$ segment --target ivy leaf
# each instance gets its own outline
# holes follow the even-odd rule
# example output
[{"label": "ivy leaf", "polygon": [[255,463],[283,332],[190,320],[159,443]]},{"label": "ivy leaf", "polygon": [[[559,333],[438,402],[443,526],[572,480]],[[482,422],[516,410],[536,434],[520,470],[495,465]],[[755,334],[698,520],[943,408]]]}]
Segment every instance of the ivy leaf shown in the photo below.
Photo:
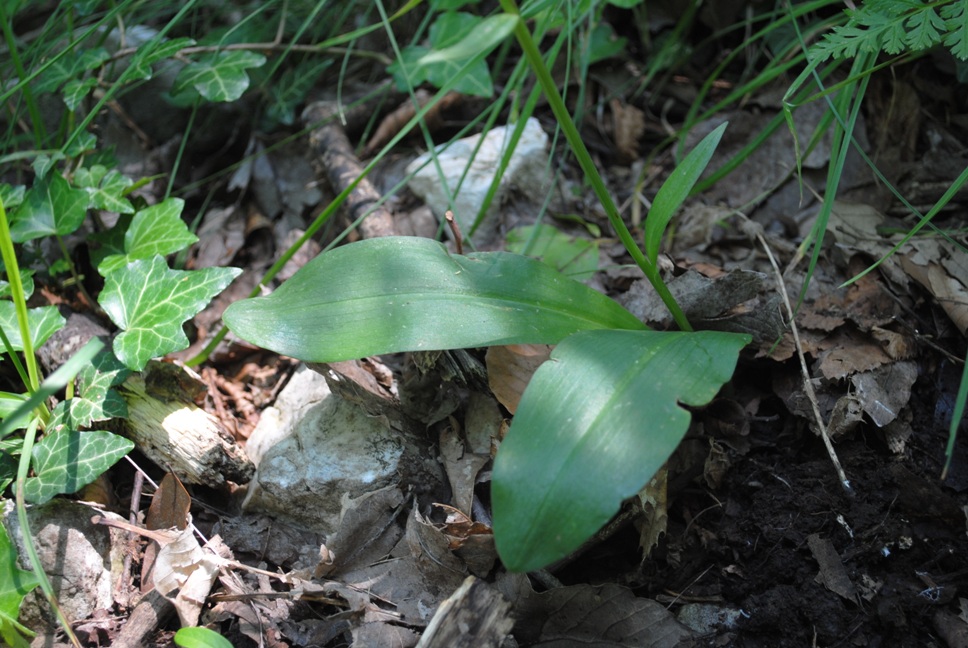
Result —
[{"label": "ivy leaf", "polygon": [[89,200],[89,206],[101,210],[119,213],[134,213],[134,208],[130,201],[125,197],[125,192],[134,183],[131,179],[125,176],[115,169],[108,170],[104,165],[95,165],[89,168],[78,169],[74,176],[74,185],[88,192]]},{"label": "ivy leaf", "polygon": [[[66,321],[55,306],[45,306],[27,310],[27,321],[32,343],[34,350],[38,349],[50,336],[64,326]],[[7,337],[14,351],[22,351],[24,348],[16,313],[16,306],[12,301],[0,300],[0,325]],[[2,344],[0,342],[0,352],[5,352]]]},{"label": "ivy leaf", "polygon": [[679,404],[698,406],[708,403],[733,373],[739,352],[751,336],[709,331],[691,333],[647,331],[587,330],[568,337],[552,352],[551,359],[537,370],[523,395],[510,428],[496,456],[492,476],[493,528],[497,549],[505,565],[512,571],[533,571],[572,553],[618,511],[623,500],[636,494],[666,461],[688,430],[691,414]]},{"label": "ivy leaf", "polygon": [[[33,270],[29,270],[21,269],[21,279],[23,292],[26,299],[29,299],[34,290]],[[9,282],[5,280],[0,280],[0,299],[9,299],[12,294],[10,287]],[[0,262],[0,273],[5,269],[1,261]]]},{"label": "ivy leaf", "polygon": [[182,329],[182,324],[200,311],[242,271],[236,268],[207,268],[195,271],[178,271],[169,269],[163,258],[157,255],[149,259],[140,259],[127,264],[122,271],[113,272],[106,277],[105,286],[97,300],[111,319],[123,332],[116,337],[113,343],[115,355],[129,369],[140,371],[151,358],[186,348],[189,342]]},{"label": "ivy leaf", "polygon": [[71,111],[75,110],[97,84],[97,79],[90,77],[83,79],[76,79],[68,81],[64,86],[62,90],[62,97],[65,104]]},{"label": "ivy leaf", "polygon": [[258,53],[246,51],[222,51],[202,57],[199,61],[186,65],[179,74],[172,87],[172,94],[177,95],[193,87],[203,98],[213,102],[230,102],[239,99],[248,87],[250,81],[245,69],[262,66],[266,61],[266,57]]},{"label": "ivy leaf", "polygon": [[33,447],[31,466],[36,476],[27,479],[24,484],[24,497],[35,505],[45,503],[57,495],[74,493],[94,480],[132,449],[135,444],[130,440],[106,431],[79,431],[68,429],[61,429],[46,436]]},{"label": "ivy leaf", "polygon": [[3,182],[0,186],[0,198],[5,209],[9,210],[22,204],[25,197],[26,191],[25,185],[18,185],[14,186]]},{"label": "ivy leaf", "polygon": [[28,644],[22,635],[28,630],[17,622],[21,604],[26,595],[38,585],[39,581],[33,573],[19,568],[17,552],[10,539],[4,526],[0,524],[0,636],[7,645],[14,646]]},{"label": "ivy leaf", "polygon": [[95,151],[97,147],[97,138],[93,133],[85,131],[81,133],[70,143],[67,146],[60,154],[72,158],[77,158],[84,154]]},{"label": "ivy leaf", "polygon": [[48,64],[42,73],[34,84],[35,92],[42,93],[55,91],[68,81],[78,79],[83,72],[97,68],[110,58],[110,54],[103,48],[83,50],[79,53],[69,53],[58,58],[52,63]]},{"label": "ivy leaf", "polygon": [[10,227],[11,237],[14,242],[21,243],[44,236],[67,235],[77,230],[84,220],[88,203],[88,194],[84,190],[72,188],[66,179],[57,173],[50,173],[44,179],[37,181],[31,189],[27,191],[23,204],[16,210]]},{"label": "ivy leaf", "polygon": [[98,264],[98,271],[103,277],[130,262],[139,259],[148,259],[156,255],[164,256],[184,249],[198,240],[196,236],[190,232],[181,217],[184,201],[178,198],[168,198],[162,202],[139,211],[126,230],[124,237],[124,254],[109,255]]},{"label": "ivy leaf", "polygon": [[126,402],[117,391],[111,388],[122,383],[131,372],[107,349],[103,349],[94,359],[91,364],[85,367],[78,376],[78,396],[69,401],[69,417],[73,428],[89,427],[93,422],[116,418],[125,418],[127,414]]},{"label": "ivy leaf", "polygon": [[154,40],[150,40],[139,47],[132,61],[127,78],[135,80],[150,80],[154,74],[151,65],[161,60],[171,58],[181,50],[194,45],[196,41],[190,38],[182,37],[159,43]]}]

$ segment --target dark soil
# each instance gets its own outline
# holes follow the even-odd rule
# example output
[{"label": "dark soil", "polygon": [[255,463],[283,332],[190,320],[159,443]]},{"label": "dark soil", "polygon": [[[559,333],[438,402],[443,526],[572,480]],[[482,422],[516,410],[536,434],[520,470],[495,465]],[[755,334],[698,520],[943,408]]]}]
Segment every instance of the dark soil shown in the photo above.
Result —
[{"label": "dark soil", "polygon": [[[939,481],[948,429],[941,424],[938,383],[923,375],[911,401],[916,430],[903,457],[892,455],[876,429],[867,429],[836,446],[853,491],[849,495],[840,485],[819,437],[785,417],[751,426],[749,453],[735,459],[719,489],[688,487],[674,500],[664,559],[647,566],[642,595],[660,598],[664,592],[676,605],[691,601],[709,602],[742,610],[735,630],[721,630],[707,637],[701,645],[758,647],[805,646],[965,646],[964,622],[957,618],[959,596],[968,586],[968,539],[966,535],[966,451],[960,442],[948,481]],[[818,578],[820,567],[808,540],[812,535],[830,544],[855,590],[849,598],[828,589]]]}]

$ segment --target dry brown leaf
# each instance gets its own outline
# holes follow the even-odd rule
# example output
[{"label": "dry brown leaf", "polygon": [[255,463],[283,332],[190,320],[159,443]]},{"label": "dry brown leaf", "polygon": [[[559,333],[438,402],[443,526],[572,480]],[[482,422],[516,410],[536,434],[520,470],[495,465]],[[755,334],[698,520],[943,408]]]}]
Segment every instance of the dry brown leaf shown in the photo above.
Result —
[{"label": "dry brown leaf", "polygon": [[901,266],[907,274],[913,278],[932,294],[961,333],[968,334],[968,268],[955,258],[956,254],[944,243],[932,240],[911,242],[913,251],[903,254],[900,260]]},{"label": "dry brown leaf", "polygon": [[203,549],[199,544],[193,533],[191,525],[176,534],[172,541],[161,547],[156,559],[153,574],[153,582],[158,591],[173,603],[183,627],[192,627],[196,625],[205,601],[218,574],[222,559],[211,551]]},{"label": "dry brown leaf", "polygon": [[487,369],[489,386],[497,399],[509,412],[514,413],[531,377],[540,365],[549,358],[553,347],[548,345],[511,345],[507,346],[493,346],[488,349],[485,359]]},{"label": "dry brown leaf", "polygon": [[[416,104],[408,98],[383,119],[368,142],[361,156],[364,159],[370,157],[381,147],[388,142],[401,131],[406,124],[416,115],[418,108],[423,108],[432,99],[433,94],[424,89],[419,89],[415,92]],[[424,115],[423,120],[431,131],[436,130],[442,121],[441,113],[462,100],[463,96],[455,92],[450,92],[445,95]]]},{"label": "dry brown leaf", "polygon": [[646,561],[651,551],[658,543],[660,535],[666,533],[668,520],[667,503],[668,468],[664,465],[652,478],[646,486],[638,493],[635,501],[639,505],[641,512],[635,523],[639,533],[639,546],[642,551],[642,562]]},{"label": "dry brown leaf", "polygon": [[474,496],[474,488],[478,473],[490,460],[490,455],[473,453],[466,449],[456,421],[451,417],[452,424],[443,427],[439,439],[440,452],[443,463],[451,488],[453,503],[465,514],[470,515]]},{"label": "dry brown leaf", "polygon": [[695,636],[691,631],[677,621],[670,611],[654,600],[637,597],[627,588],[612,584],[596,585],[579,585],[557,588],[541,594],[532,594],[523,600],[511,601],[515,611],[515,638],[524,645],[593,646],[608,646],[612,648],[673,648]]},{"label": "dry brown leaf", "polygon": [[638,146],[639,140],[645,132],[645,115],[642,110],[634,106],[623,103],[620,99],[616,98],[610,102],[614,126],[614,138],[620,161],[626,163],[636,159],[639,155]]}]

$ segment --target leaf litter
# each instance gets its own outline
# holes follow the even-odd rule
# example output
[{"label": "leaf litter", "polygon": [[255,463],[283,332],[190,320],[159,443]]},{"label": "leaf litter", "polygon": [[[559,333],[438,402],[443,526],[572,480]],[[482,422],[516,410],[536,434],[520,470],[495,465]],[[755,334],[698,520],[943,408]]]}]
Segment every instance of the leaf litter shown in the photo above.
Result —
[{"label": "leaf litter", "polygon": [[[530,576],[504,572],[495,552],[488,513],[491,459],[527,382],[552,349],[520,345],[469,352],[469,364],[437,355],[422,368],[400,356],[323,371],[340,401],[388,421],[431,421],[427,457],[442,469],[420,488],[404,480],[338,499],[335,528],[323,533],[298,516],[239,509],[244,490],[215,480],[191,496],[196,526],[211,533],[213,546],[199,544],[190,524],[168,537],[150,580],[173,599],[182,622],[211,624],[242,645],[415,645],[445,640],[451,617],[476,608],[494,612],[485,625],[513,635],[517,645],[599,645],[621,646],[873,644],[886,635],[900,637],[898,645],[954,645],[965,616],[964,531],[968,472],[963,442],[950,480],[936,481],[958,376],[955,357],[968,327],[968,276],[958,246],[941,237],[914,239],[867,276],[846,287],[842,284],[893,248],[897,223],[858,160],[849,163],[845,192],[858,201],[834,207],[820,262],[796,315],[813,391],[857,494],[852,498],[841,492],[819,441],[777,289],[780,279],[794,296],[805,284],[805,266],[795,248],[811,228],[817,205],[792,176],[792,141],[782,127],[739,172],[700,197],[680,214],[665,264],[670,287],[692,321],[708,329],[752,332],[756,344],[721,397],[695,414],[689,434],[655,480],[623,509],[615,525],[563,564]],[[306,164],[288,164],[298,153],[254,158],[233,177],[234,189],[250,192],[243,206],[208,212],[195,258],[199,268],[246,261],[246,270],[267,268],[323,196],[307,189]],[[232,340],[212,360],[222,377],[263,409],[292,374],[291,367]],[[641,280],[619,267],[627,260],[604,240],[588,238],[601,256],[592,284],[615,295],[654,329],[670,327],[670,319]],[[616,151],[604,156],[616,178],[626,177],[643,132],[637,112],[616,99],[610,106]],[[732,115],[714,170],[778,113],[777,100],[765,95]],[[927,127],[908,119],[894,141],[877,110],[868,117],[873,147],[912,167],[917,152],[910,133]],[[603,222],[578,191],[563,191],[551,211]],[[822,194],[828,157],[822,145],[806,160],[805,182]],[[787,269],[778,279],[751,233],[761,233]],[[891,92],[908,96],[918,80],[886,82],[875,98],[886,103]],[[947,131],[925,152],[939,169],[946,141],[961,131]],[[204,405],[224,420],[239,403],[215,407],[214,375]],[[394,206],[393,218],[406,222],[419,210],[413,198]],[[390,140],[403,115],[393,116],[367,147]],[[194,317],[204,338],[224,305]],[[588,237],[587,229],[556,220],[565,237]],[[464,370],[485,365],[489,391]],[[805,115],[798,123],[805,137],[819,115]],[[694,130],[696,139],[720,124],[717,118]],[[534,221],[506,222],[505,229],[537,227]],[[617,184],[616,192],[636,201],[634,188]],[[182,516],[185,499],[179,495],[168,506]],[[121,341],[135,362],[140,344]],[[196,88],[204,92],[204,70],[194,70]],[[263,145],[252,136],[246,148],[255,154]],[[920,170],[906,172],[916,190]],[[510,208],[515,219],[535,209]],[[154,277],[150,261],[145,261],[145,281]],[[258,570],[241,568],[229,552]]]}]

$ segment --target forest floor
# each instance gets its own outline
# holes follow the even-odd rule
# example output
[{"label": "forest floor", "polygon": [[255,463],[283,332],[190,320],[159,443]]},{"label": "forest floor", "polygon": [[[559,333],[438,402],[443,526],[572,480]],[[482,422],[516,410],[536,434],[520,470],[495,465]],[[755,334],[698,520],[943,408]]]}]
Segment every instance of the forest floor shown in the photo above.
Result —
[{"label": "forest floor", "polygon": [[[489,463],[476,464],[470,483],[398,484],[344,503],[338,530],[324,534],[303,519],[241,506],[252,484],[189,488],[194,523],[206,538],[217,533],[234,559],[269,572],[291,574],[288,581],[228,568],[211,590],[200,620],[239,646],[414,646],[426,631],[435,610],[473,573],[506,602],[511,636],[505,646],[869,646],[962,648],[968,646],[968,439],[959,438],[946,479],[940,479],[965,353],[968,264],[964,264],[964,190],[933,221],[952,237],[919,236],[859,281],[842,285],[886,254],[915,222],[856,153],[848,156],[816,268],[807,280],[810,259],[798,252],[813,227],[827,183],[829,137],[805,160],[802,186],[795,176],[794,142],[784,125],[733,173],[685,204],[666,248],[665,275],[696,328],[751,332],[755,341],[742,353],[734,376],[710,406],[694,409],[691,429],[667,466],[665,491],[648,514],[639,503],[627,503],[616,525],[573,557],[538,575],[508,574],[497,559],[487,521]],[[340,190],[307,132],[284,145],[246,123],[244,107],[234,105],[202,115],[217,133],[186,151],[189,213],[208,203],[189,266],[233,265],[246,273],[194,321],[197,343],[171,360],[190,359],[211,337],[227,304],[244,297],[266,269]],[[858,130],[858,141],[911,203],[926,212],[968,164],[965,90],[930,57],[874,75]],[[635,72],[630,60],[599,63],[586,83],[583,135],[624,215],[642,210],[674,166],[669,151],[645,159],[686,111],[703,75],[677,77],[652,96],[614,95],[615,80]],[[560,141],[551,153],[560,168],[544,222],[568,237],[589,241],[600,256],[589,284],[613,297],[655,329],[672,328],[672,322],[610,232],[607,220]],[[260,419],[297,372],[298,363],[230,337],[199,370],[205,388],[197,401],[244,450]],[[445,439],[480,411],[496,429],[513,418],[484,382],[456,380],[431,361],[432,389],[413,379],[413,357],[380,357],[362,368],[393,391],[427,403],[424,453],[446,476],[466,465],[448,456]],[[778,114],[786,80],[697,126],[685,148],[726,119],[731,123],[709,170],[726,163]],[[421,199],[404,189],[386,203],[392,233],[435,235],[438,225]],[[508,196],[487,249],[504,249],[509,231],[535,223],[540,209],[523,189]],[[119,635],[138,597],[75,626],[87,645],[108,645]],[[398,182],[423,143],[407,138],[368,178],[381,195]],[[480,110],[480,99],[454,99],[440,115],[433,136],[443,142]],[[148,176],[164,167],[174,139],[125,158],[132,176]],[[129,510],[136,470],[122,462],[109,475],[120,513]],[[343,215],[306,247],[286,276],[324,247],[353,219]],[[145,638],[146,645],[169,645],[178,621],[168,611]],[[797,128],[808,134],[824,108],[818,101],[797,111]],[[195,181],[244,160],[230,182],[210,187]],[[795,321],[802,360],[786,314],[783,290],[794,304],[807,283]],[[850,485],[843,484],[821,437],[816,408]],[[446,516],[463,496],[476,501],[473,520]],[[158,482],[166,472],[136,450],[131,458]],[[350,158],[371,150],[349,124]],[[550,110],[539,106],[536,115],[547,134],[556,128]],[[465,353],[478,367],[492,367],[482,348]],[[140,559],[136,557],[127,584],[137,590]],[[619,127],[630,120],[643,126],[631,138]],[[396,106],[390,100],[371,110],[388,113]],[[269,148],[256,163],[245,155]]]}]

